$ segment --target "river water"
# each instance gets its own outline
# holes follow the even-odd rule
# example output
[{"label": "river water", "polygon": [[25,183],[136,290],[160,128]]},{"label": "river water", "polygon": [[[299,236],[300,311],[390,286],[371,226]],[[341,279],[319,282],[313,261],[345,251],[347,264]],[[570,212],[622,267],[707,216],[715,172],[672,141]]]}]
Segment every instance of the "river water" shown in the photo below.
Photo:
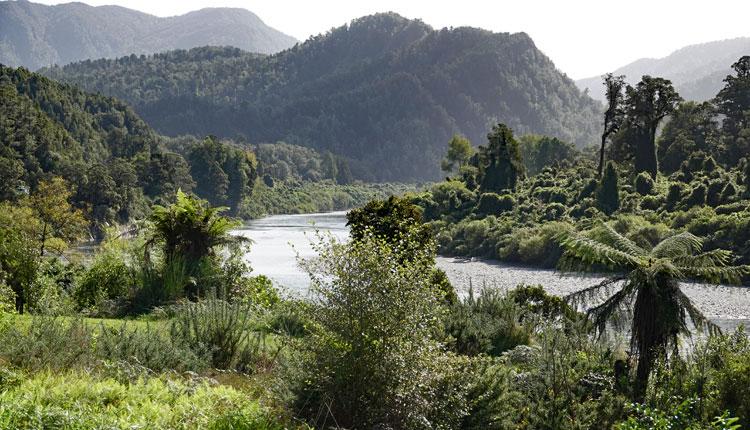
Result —
[{"label": "river water", "polygon": [[[348,240],[348,229],[345,224],[345,212],[322,213],[324,214],[278,215],[252,221],[233,233],[254,240],[247,258],[253,269],[253,273],[267,275],[279,287],[291,294],[306,295],[309,284],[308,276],[298,267],[297,257],[307,258],[315,255],[310,243],[315,240],[316,232],[332,235],[340,240]],[[494,261],[438,257],[437,265],[445,271],[459,294],[465,294],[471,286],[476,290],[486,287],[507,290],[520,284],[541,285],[551,294],[564,295],[595,284],[604,278],[594,275],[563,275],[557,271],[517,266]],[[683,284],[682,289],[704,313],[724,329],[732,329],[741,323],[750,322],[750,288],[725,286],[718,287],[695,284]]]}]

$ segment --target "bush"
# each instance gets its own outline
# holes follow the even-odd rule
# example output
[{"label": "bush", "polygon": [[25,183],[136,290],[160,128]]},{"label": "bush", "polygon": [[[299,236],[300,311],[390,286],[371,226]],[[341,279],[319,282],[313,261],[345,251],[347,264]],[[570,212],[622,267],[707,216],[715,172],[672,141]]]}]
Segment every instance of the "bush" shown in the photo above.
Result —
[{"label": "bush", "polygon": [[666,204],[668,209],[673,210],[682,199],[683,190],[683,186],[679,183],[671,183],[669,186],[667,195],[666,200]]},{"label": "bush", "polygon": [[597,206],[601,211],[609,215],[618,210],[620,205],[620,196],[619,192],[617,171],[613,163],[609,162],[606,167],[604,174],[598,187],[596,196]]},{"label": "bush", "polygon": [[4,281],[0,280],[0,314],[7,313],[14,313],[16,310],[16,296],[12,288],[5,283]]},{"label": "bush", "polygon": [[113,300],[124,298],[136,285],[136,277],[134,271],[126,265],[122,257],[109,252],[105,252],[97,255],[89,269],[85,272],[73,294],[78,310],[99,306],[105,300]]},{"label": "bush", "polygon": [[499,195],[495,193],[485,193],[481,194],[477,208],[477,213],[484,215],[497,215],[504,212],[512,211],[516,204],[515,200],[512,196],[507,194],[503,195]]},{"label": "bush", "polygon": [[504,352],[519,345],[529,345],[534,326],[522,323],[526,314],[522,307],[516,303],[513,297],[492,289],[484,289],[478,297],[474,297],[473,291],[463,300],[451,307],[450,311],[446,316],[445,329],[450,338],[450,346],[457,354],[472,355],[487,354],[493,356],[499,356]]},{"label": "bush", "polygon": [[730,182],[728,182],[722,191],[720,198],[720,204],[726,204],[730,203],[734,201],[737,195],[737,191],[734,185]]},{"label": "bush", "polygon": [[264,308],[270,308],[279,303],[280,299],[279,295],[270,278],[262,275],[241,278],[231,293],[232,301],[234,301],[248,305],[255,305]]},{"label": "bush", "polygon": [[644,196],[652,193],[655,185],[654,181],[649,174],[645,172],[641,172],[636,176],[635,181],[635,190],[640,194]]},{"label": "bush", "polygon": [[134,323],[123,323],[118,327],[113,327],[102,324],[88,323],[81,318],[67,319],[59,317],[36,316],[31,318],[27,327],[23,324],[12,325],[0,331],[0,357],[17,366],[32,370],[53,369],[58,370],[92,368],[102,361],[125,362],[157,371],[170,370],[200,370],[208,367],[210,357],[202,346],[195,347],[187,344],[180,338],[171,337],[168,330],[150,326],[140,327]]},{"label": "bush", "polygon": [[713,180],[709,182],[708,187],[706,191],[706,203],[712,207],[716,207],[722,203],[722,193],[726,186],[725,182],[721,180]]},{"label": "bush", "polygon": [[211,357],[202,345],[196,347],[188,344],[180,337],[174,338],[167,330],[147,325],[143,327],[135,327],[123,322],[119,327],[114,327],[99,325],[95,344],[92,349],[96,359],[132,363],[154,371],[199,371],[209,367]]},{"label": "bush", "polygon": [[508,293],[509,297],[517,304],[527,311],[540,316],[547,320],[566,319],[572,321],[577,320],[580,316],[565,300],[560,297],[548,294],[541,285],[520,285]]},{"label": "bush", "polygon": [[615,426],[615,430],[669,430],[673,429],[690,430],[739,430],[740,426],[736,424],[739,419],[730,417],[728,413],[715,417],[709,422],[696,418],[696,411],[699,401],[696,397],[680,402],[678,398],[667,411],[651,408],[641,405],[633,405],[627,420]]},{"label": "bush", "polygon": [[694,187],[688,197],[683,200],[683,204],[686,208],[690,208],[696,206],[701,206],[705,205],[706,201],[706,192],[707,190],[704,184],[700,183]]},{"label": "bush", "polygon": [[433,411],[430,400],[435,396],[434,388],[443,370],[435,366],[441,349],[432,337],[437,332],[441,306],[427,276],[433,265],[434,251],[431,247],[415,247],[404,242],[421,241],[407,233],[400,242],[392,243],[375,236],[372,232],[364,231],[361,237],[346,244],[323,240],[314,246],[319,258],[301,263],[310,276],[314,300],[309,313],[311,331],[300,345],[297,383],[292,386],[297,402],[294,409],[319,426],[324,418],[344,428],[421,428],[429,425],[428,418]]},{"label": "bush", "polygon": [[194,351],[204,351],[211,356],[211,364],[216,368],[227,369],[236,363],[240,355],[252,354],[250,350],[256,345],[255,341],[258,335],[253,326],[254,309],[241,303],[229,303],[225,301],[214,299],[208,299],[200,302],[187,304],[178,311],[171,325],[170,331],[172,338],[191,346]]},{"label": "bush", "polygon": [[29,369],[65,369],[90,365],[95,360],[91,350],[94,334],[91,328],[80,318],[66,320],[58,317],[40,316],[32,318],[27,328],[20,324],[11,325],[0,332],[0,356],[15,366],[22,366]]},{"label": "bush", "polygon": [[662,207],[665,202],[664,196],[647,195],[642,198],[640,206],[642,209],[649,210],[657,210]]},{"label": "bush", "polygon": [[551,203],[546,205],[542,218],[545,221],[554,221],[559,220],[565,216],[567,209],[563,204],[559,203]]},{"label": "bush", "polygon": [[747,202],[735,202],[737,203],[732,203],[719,206],[715,208],[715,212],[720,215],[736,213],[747,211],[749,206]]}]

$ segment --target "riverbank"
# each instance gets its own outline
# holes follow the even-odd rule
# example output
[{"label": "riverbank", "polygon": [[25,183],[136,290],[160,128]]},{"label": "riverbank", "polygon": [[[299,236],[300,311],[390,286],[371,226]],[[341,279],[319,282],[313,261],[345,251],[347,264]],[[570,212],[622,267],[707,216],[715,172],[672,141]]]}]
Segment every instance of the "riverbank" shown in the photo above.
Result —
[{"label": "riverbank", "polygon": [[399,195],[418,189],[417,185],[394,183],[361,183],[342,185],[328,181],[289,183],[277,183],[270,186],[259,180],[254,189],[252,197],[248,199],[242,206],[239,213],[240,217],[247,220],[259,219],[267,216],[297,214],[311,214],[336,211],[343,211],[361,206],[374,199],[383,199],[393,195]]},{"label": "riverbank", "polygon": [[[460,294],[467,294],[470,287],[476,291],[484,287],[509,290],[520,284],[542,285],[548,293],[560,296],[564,296],[596,284],[604,279],[603,275],[581,273],[572,275],[549,269],[539,269],[531,267],[513,265],[493,260],[469,259],[446,257],[438,257],[437,264],[447,275],[452,284]],[[731,329],[743,322],[750,323],[750,288],[741,286],[714,286],[696,283],[683,283],[681,287],[685,293],[707,317],[716,322],[724,329]]]},{"label": "riverbank", "polygon": [[[310,243],[316,231],[329,232],[341,241],[349,238],[344,211],[339,212],[292,215],[278,215],[252,221],[234,233],[250,238],[254,241],[247,258],[253,268],[254,273],[266,275],[290,294],[306,296],[309,283],[308,276],[297,266],[297,257],[308,258],[315,255]],[[437,257],[437,264],[447,275],[452,284],[460,294],[466,294],[471,286],[476,291],[484,286],[506,290],[514,288],[519,284],[542,285],[549,293],[563,296],[595,284],[603,279],[602,275],[590,274],[567,275],[555,270],[515,265],[492,260]],[[720,323],[721,328],[731,329],[741,322],[750,322],[750,287],[706,286],[698,284],[684,284],[683,290],[709,318]]]}]

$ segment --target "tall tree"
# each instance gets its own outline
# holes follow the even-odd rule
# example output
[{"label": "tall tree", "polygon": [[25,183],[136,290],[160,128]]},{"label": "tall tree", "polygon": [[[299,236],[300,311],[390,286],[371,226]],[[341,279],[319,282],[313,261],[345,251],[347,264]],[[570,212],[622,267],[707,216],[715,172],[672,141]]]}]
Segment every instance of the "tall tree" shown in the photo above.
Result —
[{"label": "tall tree", "polygon": [[635,87],[627,85],[625,104],[628,126],[632,129],[635,147],[635,173],[648,172],[652,178],[656,178],[658,167],[655,144],[657,128],[663,119],[674,111],[681,98],[672,85],[671,81],[661,78],[645,75]]},{"label": "tall tree", "polygon": [[574,302],[584,302],[602,292],[606,293],[608,298],[587,312],[600,331],[606,328],[607,323],[625,320],[632,309],[631,349],[637,356],[635,400],[642,401],[653,364],[658,357],[666,358],[670,352],[677,351],[679,335],[691,335],[686,322],[687,317],[697,327],[717,331],[717,327],[710,322],[681,290],[678,283],[689,280],[702,280],[711,283],[729,282],[738,283],[744,275],[750,273],[749,266],[731,266],[731,252],[719,249],[703,252],[703,240],[689,233],[682,233],[667,238],[650,248],[644,248],[625,237],[604,223],[587,234],[567,232],[561,234],[561,243],[565,251],[562,262],[563,268],[571,270],[601,266],[606,266],[617,273],[601,283],[572,294],[568,298]]},{"label": "tall tree", "polygon": [[604,83],[607,102],[607,109],[604,114],[604,123],[603,132],[601,138],[601,144],[598,171],[599,177],[602,177],[604,165],[605,149],[606,142],[610,135],[618,130],[621,124],[623,115],[623,99],[624,101],[623,89],[625,85],[625,75],[620,75],[616,76],[611,73],[604,75]]},{"label": "tall tree", "polygon": [[750,127],[750,56],[743,56],[735,63],[732,66],[736,74],[735,76],[729,75],[724,79],[725,85],[716,96],[715,101],[719,112],[726,116],[723,123],[724,130],[731,135],[736,135],[741,130]]},{"label": "tall tree", "polygon": [[619,190],[617,170],[613,162],[609,161],[607,165],[606,169],[597,189],[596,197],[597,207],[603,212],[609,215],[619,209]]},{"label": "tall tree", "polygon": [[8,202],[0,202],[0,283],[5,283],[12,288],[15,298],[15,307],[17,312],[23,313],[26,302],[27,293],[37,276],[38,269],[41,258],[39,254],[38,233],[41,223],[30,207],[14,205]]},{"label": "tall tree", "polygon": [[78,209],[73,208],[70,203],[71,192],[70,187],[66,181],[59,177],[55,177],[50,180],[40,182],[36,190],[25,200],[24,205],[30,207],[40,222],[37,234],[37,239],[39,255],[42,256],[49,250],[60,253],[66,249],[71,243],[81,239],[85,235],[86,227],[86,222],[82,212]]},{"label": "tall tree", "polygon": [[441,163],[441,169],[445,172],[450,174],[454,172],[467,164],[474,151],[469,140],[463,136],[455,134],[449,142],[447,154]]},{"label": "tall tree", "polygon": [[680,104],[670,117],[660,134],[657,151],[660,172],[670,174],[678,170],[683,161],[687,160],[692,154],[700,151],[719,159],[720,139],[720,130],[717,122],[715,109],[709,102],[699,103],[688,101]]},{"label": "tall tree", "polygon": [[521,158],[518,142],[514,138],[512,130],[504,124],[496,124],[487,136],[489,145],[478,147],[478,153],[471,159],[478,171],[478,180],[482,192],[496,192],[514,188],[519,179],[523,179],[525,171]]}]

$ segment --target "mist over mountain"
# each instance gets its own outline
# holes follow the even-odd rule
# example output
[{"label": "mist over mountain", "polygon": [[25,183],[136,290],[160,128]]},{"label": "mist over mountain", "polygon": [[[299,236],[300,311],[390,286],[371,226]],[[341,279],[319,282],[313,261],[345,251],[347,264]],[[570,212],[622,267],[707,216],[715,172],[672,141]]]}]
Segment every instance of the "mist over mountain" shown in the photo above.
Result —
[{"label": "mist over mountain", "polygon": [[[632,84],[640,80],[643,75],[647,75],[663,77],[671,80],[682,97],[689,100],[702,101],[713,98],[722,87],[724,78],[731,73],[731,65],[737,61],[741,56],[750,54],[750,37],[745,37],[711,42],[687,46],[680,49],[663,58],[643,58],[619,68],[612,73],[616,75],[625,75],[628,82]],[[575,81],[579,88],[584,90],[588,87],[590,96],[598,100],[604,100],[604,89],[601,76],[596,76]]]},{"label": "mist over mountain", "polygon": [[256,15],[246,9],[218,8],[207,8],[178,16],[162,18],[118,6],[104,6],[94,7],[81,3],[72,3],[50,6],[20,0],[0,2],[0,63],[10,66],[23,66],[32,70],[47,66],[94,58],[110,58],[133,54],[148,54],[173,49],[188,49],[193,47],[209,45],[234,46],[252,52],[270,54],[293,46],[297,40],[268,26]]},{"label": "mist over mountain", "polygon": [[273,56],[261,56],[232,48],[205,48],[167,52],[143,58],[133,56],[110,60],[87,61],[43,70],[48,76],[129,101],[144,119],[158,131],[169,135],[188,134],[240,137],[255,143],[284,141],[346,156],[359,176],[377,180],[413,180],[439,178],[439,162],[452,135],[461,132],[477,145],[485,143],[488,130],[497,122],[506,123],[518,133],[539,133],[553,135],[580,145],[596,140],[599,106],[562,74],[525,33],[495,33],[474,28],[434,29],[418,20],[410,20],[391,13],[363,17]]}]

